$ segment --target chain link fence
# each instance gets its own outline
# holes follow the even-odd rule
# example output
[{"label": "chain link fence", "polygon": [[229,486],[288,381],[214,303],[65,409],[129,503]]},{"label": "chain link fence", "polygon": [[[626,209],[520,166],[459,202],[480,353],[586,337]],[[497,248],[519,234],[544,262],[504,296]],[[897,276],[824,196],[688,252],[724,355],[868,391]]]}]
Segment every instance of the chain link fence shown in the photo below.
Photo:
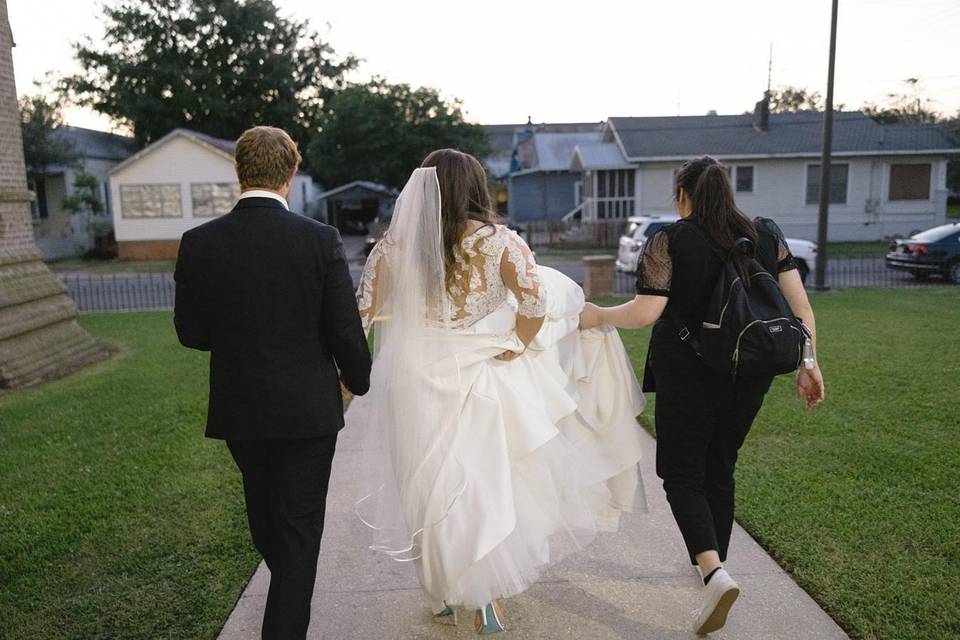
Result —
[{"label": "chain link fence", "polygon": [[[174,307],[175,285],[172,273],[141,273],[137,274],[61,274],[60,278],[81,313],[156,310],[169,310]],[[826,286],[835,289],[866,287],[891,288],[945,286],[954,286],[944,272],[913,274],[887,267],[884,255],[863,255],[863,256],[829,258],[826,273]],[[632,296],[635,291],[636,274],[616,271],[613,282],[614,294],[620,296]],[[563,262],[551,264],[579,283],[584,279],[584,269],[579,260],[566,257]],[[610,249],[593,246],[587,252],[614,254]],[[805,280],[810,288],[815,280],[811,265],[811,272]],[[550,255],[545,255],[540,262],[551,265]],[[354,279],[358,279],[359,271],[357,267]]]},{"label": "chain link fence", "polygon": [[[828,258],[825,277],[825,285],[832,289],[840,289],[870,287],[879,288],[892,288],[946,286],[955,286],[948,277],[946,270],[913,274],[907,271],[892,269],[886,265],[885,254]],[[617,271],[614,280],[614,287],[616,295],[634,295],[636,275],[632,273],[624,273]],[[810,271],[805,280],[806,287],[812,288],[815,281],[814,269],[816,265],[810,265]]]},{"label": "chain link fence", "polygon": [[173,308],[175,296],[175,285],[172,273],[139,273],[135,274],[61,274],[60,278],[80,312],[104,312],[158,310],[168,310]]}]

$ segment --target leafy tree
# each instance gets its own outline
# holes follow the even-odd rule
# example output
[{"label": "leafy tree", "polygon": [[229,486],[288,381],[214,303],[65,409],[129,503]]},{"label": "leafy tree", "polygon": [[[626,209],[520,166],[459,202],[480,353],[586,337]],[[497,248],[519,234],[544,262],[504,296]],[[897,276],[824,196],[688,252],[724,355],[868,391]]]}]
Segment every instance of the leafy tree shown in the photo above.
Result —
[{"label": "leafy tree", "polygon": [[96,215],[103,213],[104,209],[97,192],[97,181],[95,176],[81,171],[75,175],[73,186],[73,195],[63,198],[62,207],[72,213],[85,213]]},{"label": "leafy tree", "polygon": [[112,228],[112,221],[106,216],[103,204],[99,197],[96,177],[85,172],[81,171],[75,174],[73,185],[73,194],[63,199],[61,206],[72,214],[87,214],[86,219],[87,230],[94,239],[98,247],[104,243]]},{"label": "leafy tree", "polygon": [[485,131],[480,125],[465,122],[460,100],[446,100],[433,88],[414,88],[406,84],[391,84],[378,77],[366,83],[349,86],[337,94],[319,120],[318,130],[308,148],[308,156],[313,173],[325,185],[332,186],[358,179],[372,180],[393,187],[401,187],[430,151],[449,146],[482,158],[489,150]]},{"label": "leafy tree", "polygon": [[812,92],[805,88],[790,86],[785,86],[772,91],[770,97],[770,112],[775,113],[782,113],[804,111],[823,111],[824,105],[820,92]]},{"label": "leafy tree", "polygon": [[908,78],[905,82],[907,86],[906,92],[898,93],[891,93],[887,95],[887,104],[879,105],[872,103],[865,104],[862,109],[865,113],[880,123],[905,122],[920,122],[933,123],[941,121],[941,116],[933,107],[933,100],[922,95],[922,86],[919,78]]},{"label": "leafy tree", "polygon": [[[960,193],[960,160],[950,160],[947,164],[947,185],[948,189],[955,193]],[[951,133],[959,145],[960,143],[960,109],[955,116],[945,121],[944,124]]]},{"label": "leafy tree", "polygon": [[[61,103],[57,97],[38,94],[22,96],[19,101],[25,162],[29,176],[42,176],[49,167],[57,165],[69,165],[76,161],[77,153],[70,141],[56,133],[63,125]],[[37,90],[42,88],[37,84]]]},{"label": "leafy tree", "polygon": [[73,45],[82,72],[63,81],[78,104],[88,106],[132,128],[138,144],[145,145],[177,127],[191,128],[213,136],[234,139],[251,125],[266,124],[285,128],[300,144],[306,144],[309,129],[335,91],[344,84],[344,74],[356,67],[357,58],[339,55],[305,22],[281,16],[273,0],[122,0],[104,9],[105,36],[100,40],[86,39]]},{"label": "leafy tree", "polygon": [[[952,118],[945,117],[934,108],[934,101],[923,95],[922,81],[918,78],[909,78],[904,81],[907,86],[904,92],[888,94],[886,103],[882,105],[870,103],[863,105],[862,110],[876,121],[883,123],[910,122],[929,123],[940,123],[960,142],[960,112]],[[950,160],[947,166],[947,187],[952,191],[960,191],[960,161]]]}]

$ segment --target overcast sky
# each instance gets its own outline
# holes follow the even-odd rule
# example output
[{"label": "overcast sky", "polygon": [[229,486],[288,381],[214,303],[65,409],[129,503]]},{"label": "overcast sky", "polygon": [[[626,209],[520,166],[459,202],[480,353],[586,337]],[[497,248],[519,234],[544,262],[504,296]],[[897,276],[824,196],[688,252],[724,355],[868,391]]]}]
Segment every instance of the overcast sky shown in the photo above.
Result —
[{"label": "overcast sky", "polygon": [[[309,20],[339,52],[350,52],[365,59],[355,80],[378,74],[392,81],[431,86],[463,100],[469,119],[484,123],[525,122],[599,121],[609,116],[682,115],[743,112],[759,99],[766,86],[768,51],[773,41],[773,86],[796,85],[822,91],[826,81],[830,0],[682,0],[594,0],[583,2],[511,0],[459,1],[354,0],[335,2],[315,0],[277,0],[284,13]],[[836,100],[854,108],[866,101],[882,102],[888,93],[903,91],[905,78],[918,76],[937,109],[954,114],[960,107],[960,0],[840,0],[836,86]],[[97,0],[7,0],[16,45],[14,57],[19,93],[32,91],[32,82],[50,71],[75,72],[70,44],[84,35],[101,33]],[[107,129],[111,123],[91,112],[71,108],[65,116],[69,124]]]}]

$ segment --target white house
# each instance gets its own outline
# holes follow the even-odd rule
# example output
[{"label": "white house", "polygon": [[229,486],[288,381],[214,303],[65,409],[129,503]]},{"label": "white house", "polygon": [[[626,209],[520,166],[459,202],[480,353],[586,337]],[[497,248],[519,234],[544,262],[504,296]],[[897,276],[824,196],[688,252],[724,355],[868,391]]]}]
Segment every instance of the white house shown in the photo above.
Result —
[{"label": "white house", "polygon": [[[582,182],[575,187],[581,196],[576,211],[587,221],[618,220],[632,215],[673,213],[673,174],[684,160],[703,154],[710,154],[729,165],[739,207],[752,216],[761,215],[775,219],[788,236],[814,240],[817,232],[820,146],[823,114],[812,112],[767,114],[762,100],[755,115],[609,118],[598,141],[582,143],[573,151],[569,168],[580,173]],[[831,167],[829,239],[834,240],[877,240],[918,231],[945,222],[947,161],[960,158],[960,145],[940,125],[913,123],[881,124],[859,112],[835,113]]]},{"label": "white house", "polygon": [[[115,167],[110,174],[110,189],[113,206],[114,228],[121,258],[138,259],[166,259],[176,257],[180,239],[184,232],[213,218],[231,211],[240,193],[234,166],[235,143],[185,129],[176,129]],[[308,175],[297,174],[288,200],[292,211],[308,215],[312,213],[319,188]]]}]

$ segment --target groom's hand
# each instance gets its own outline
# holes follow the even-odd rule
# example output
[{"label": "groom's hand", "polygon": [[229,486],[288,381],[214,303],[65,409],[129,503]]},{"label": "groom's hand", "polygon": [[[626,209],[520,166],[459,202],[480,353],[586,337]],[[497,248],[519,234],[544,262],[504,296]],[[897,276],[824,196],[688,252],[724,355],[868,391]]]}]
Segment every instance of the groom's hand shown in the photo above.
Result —
[{"label": "groom's hand", "polygon": [[339,383],[341,395],[344,402],[346,402],[352,399],[353,393],[346,387],[341,380]]}]

